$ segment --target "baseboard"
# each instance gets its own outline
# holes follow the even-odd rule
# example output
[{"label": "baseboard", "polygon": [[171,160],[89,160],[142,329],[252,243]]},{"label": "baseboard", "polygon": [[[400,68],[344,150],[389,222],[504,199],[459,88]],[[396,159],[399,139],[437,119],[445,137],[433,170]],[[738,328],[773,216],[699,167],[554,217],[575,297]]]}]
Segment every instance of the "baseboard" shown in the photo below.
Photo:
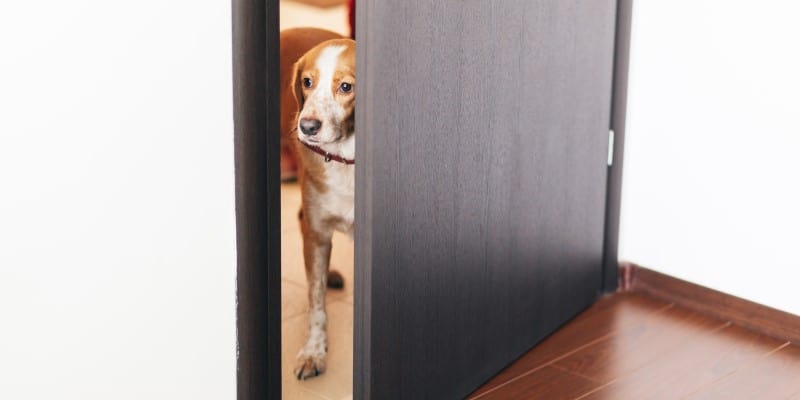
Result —
[{"label": "baseboard", "polygon": [[696,311],[703,314],[725,320],[750,330],[765,334],[780,340],[785,340],[800,345],[800,317],[689,282],[676,278],[627,262],[620,262],[618,291],[629,291],[640,292]]}]

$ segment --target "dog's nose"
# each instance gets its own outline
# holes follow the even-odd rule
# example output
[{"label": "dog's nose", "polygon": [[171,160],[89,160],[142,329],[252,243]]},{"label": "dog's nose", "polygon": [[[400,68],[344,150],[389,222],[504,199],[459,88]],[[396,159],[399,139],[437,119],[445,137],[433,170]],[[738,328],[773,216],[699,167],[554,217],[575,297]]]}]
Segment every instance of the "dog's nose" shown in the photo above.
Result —
[{"label": "dog's nose", "polygon": [[321,121],[316,119],[304,119],[306,118],[300,120],[299,125],[300,129],[303,134],[310,136],[316,135],[319,131],[321,126]]}]

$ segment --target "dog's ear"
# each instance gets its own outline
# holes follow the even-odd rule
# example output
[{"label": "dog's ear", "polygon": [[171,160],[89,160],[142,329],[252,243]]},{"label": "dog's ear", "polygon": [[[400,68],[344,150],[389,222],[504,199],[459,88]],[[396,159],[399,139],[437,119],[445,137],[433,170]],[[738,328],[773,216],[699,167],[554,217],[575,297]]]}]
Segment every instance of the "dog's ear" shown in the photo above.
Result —
[{"label": "dog's ear", "polygon": [[298,106],[298,110],[302,110],[304,103],[304,99],[302,82],[302,78],[301,74],[304,67],[305,61],[304,57],[302,57],[294,64],[292,78],[293,92]]}]

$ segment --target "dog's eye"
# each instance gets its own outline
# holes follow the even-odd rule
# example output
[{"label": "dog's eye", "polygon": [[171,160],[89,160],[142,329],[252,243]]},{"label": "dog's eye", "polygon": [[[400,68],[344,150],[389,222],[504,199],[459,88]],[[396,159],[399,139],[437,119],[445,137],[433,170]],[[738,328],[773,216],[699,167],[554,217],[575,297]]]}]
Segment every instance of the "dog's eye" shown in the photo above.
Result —
[{"label": "dog's eye", "polygon": [[351,92],[353,87],[352,86],[350,83],[344,82],[340,84],[339,90],[343,93],[347,93]]},{"label": "dog's eye", "polygon": [[303,78],[303,86],[307,88],[310,88],[312,85],[312,80],[309,78]]}]

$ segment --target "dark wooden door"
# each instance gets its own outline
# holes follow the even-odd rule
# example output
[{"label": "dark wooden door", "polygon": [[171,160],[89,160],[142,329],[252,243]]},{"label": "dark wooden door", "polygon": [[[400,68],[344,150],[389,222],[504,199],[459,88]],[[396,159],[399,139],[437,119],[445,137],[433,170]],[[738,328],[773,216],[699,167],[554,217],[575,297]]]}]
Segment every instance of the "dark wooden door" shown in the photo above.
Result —
[{"label": "dark wooden door", "polygon": [[358,3],[357,187],[356,192],[355,399],[461,399],[592,302],[603,289],[603,257],[608,139],[611,109],[616,0],[468,0],[366,0]]}]

